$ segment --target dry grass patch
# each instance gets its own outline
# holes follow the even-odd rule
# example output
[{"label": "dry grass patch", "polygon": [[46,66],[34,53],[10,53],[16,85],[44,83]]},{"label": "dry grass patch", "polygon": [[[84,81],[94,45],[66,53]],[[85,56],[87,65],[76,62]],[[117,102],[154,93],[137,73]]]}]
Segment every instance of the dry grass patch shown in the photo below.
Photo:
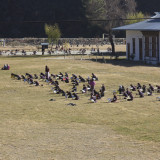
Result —
[{"label": "dry grass patch", "polygon": [[[18,159],[18,155],[23,159],[36,159],[36,152],[39,159],[50,159],[54,157],[57,159],[65,159],[65,155],[69,159],[114,159],[135,159],[141,157],[141,159],[149,159],[152,155],[155,160],[159,152],[158,148],[160,140],[160,102],[156,100],[156,93],[153,97],[135,98],[133,102],[128,102],[121,100],[113,104],[107,103],[107,98],[112,97],[112,91],[118,89],[119,85],[129,86],[131,83],[136,84],[139,82],[147,85],[150,83],[154,85],[159,84],[159,67],[149,66],[145,66],[124,61],[109,60],[106,64],[87,60],[61,59],[45,59],[42,57],[21,58],[21,57],[14,58],[10,57],[0,58],[0,65],[7,63],[11,65],[11,70],[7,71],[0,71],[0,132],[0,137],[1,141],[0,148],[4,153],[0,153],[0,158],[5,159]],[[43,82],[39,83],[44,85],[37,87],[28,85],[22,81],[13,80],[9,77],[12,72],[20,75],[28,72],[34,74],[44,72],[44,65],[48,65],[51,73],[68,72],[70,77],[72,73],[88,78],[92,72],[96,74],[100,80],[96,82],[96,89],[99,90],[101,84],[105,84],[107,91],[105,97],[100,100],[96,103],[90,103],[89,98],[89,94],[84,95],[79,94],[81,100],[77,101],[71,100],[55,94],[51,90],[51,86]],[[71,84],[68,85],[60,82],[60,86],[67,90],[71,88]],[[68,103],[76,103],[76,106],[67,106]],[[152,153],[154,146],[156,147],[156,154]],[[82,84],[79,85],[78,91],[82,88]],[[112,149],[118,145],[120,149]],[[22,154],[20,147],[25,150]],[[137,146],[137,149],[133,149],[134,155],[131,150]],[[123,151],[128,148],[128,153]],[[49,101],[52,98],[57,101]],[[72,136],[73,134],[73,141],[71,144]],[[135,145],[132,144],[134,138]],[[116,141],[113,137],[117,137]],[[113,142],[113,144],[105,144],[109,143]]]}]

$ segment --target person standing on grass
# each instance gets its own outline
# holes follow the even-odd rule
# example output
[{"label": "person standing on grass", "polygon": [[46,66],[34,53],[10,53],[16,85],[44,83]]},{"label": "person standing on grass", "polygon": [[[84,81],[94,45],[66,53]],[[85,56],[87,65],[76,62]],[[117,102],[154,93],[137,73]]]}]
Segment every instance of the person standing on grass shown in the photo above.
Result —
[{"label": "person standing on grass", "polygon": [[102,84],[100,91],[101,97],[103,97],[104,96],[105,88],[104,84]]},{"label": "person standing on grass", "polygon": [[49,72],[49,68],[46,64],[45,69],[46,79],[49,79],[50,75]]},{"label": "person standing on grass", "polygon": [[95,86],[95,83],[93,79],[91,79],[89,83],[91,87],[91,91],[93,91]]}]

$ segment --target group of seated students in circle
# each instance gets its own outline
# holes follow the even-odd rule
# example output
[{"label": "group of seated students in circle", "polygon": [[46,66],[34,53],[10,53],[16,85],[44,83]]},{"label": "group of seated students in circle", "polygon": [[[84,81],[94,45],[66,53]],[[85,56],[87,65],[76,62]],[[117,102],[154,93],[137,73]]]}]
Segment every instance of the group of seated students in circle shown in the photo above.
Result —
[{"label": "group of seated students in circle", "polygon": [[93,87],[93,90],[91,87],[90,92],[91,90],[90,100],[95,103],[98,101],[96,100],[102,99],[100,98],[104,97],[105,87],[103,83],[99,91],[100,92],[96,91]]},{"label": "group of seated students in circle", "polygon": [[23,80],[25,82],[29,82],[27,83],[31,85],[32,84],[36,86],[39,86],[40,85],[38,81],[37,82],[38,77],[37,74],[34,74],[34,76],[31,74],[27,73],[24,75],[20,75],[22,76],[12,73],[11,72],[11,77],[12,79]]},{"label": "group of seated students in circle", "polygon": [[[116,91],[121,95],[125,97],[123,98],[126,99],[128,101],[133,101],[134,98],[132,92],[138,91],[136,92],[139,92],[135,94],[137,95],[141,98],[143,98],[145,93],[148,95],[146,96],[152,96],[152,94],[155,90],[155,89],[150,83],[147,88],[146,85],[142,85],[139,83],[138,82],[136,86],[135,86],[132,84],[130,84],[130,88],[129,88],[124,89],[126,88],[122,85],[118,87],[120,88]],[[116,102],[118,98],[117,97],[116,92],[113,93],[113,97],[112,99],[108,99],[110,103],[111,102]],[[160,93],[160,86],[158,85],[156,85],[157,94],[158,93]]]},{"label": "group of seated students in circle", "polygon": [[[70,79],[72,86],[72,87],[71,91],[66,91],[66,92],[62,89],[60,88],[59,83],[51,83],[55,86],[52,89],[54,93],[58,94],[62,94],[62,96],[65,96],[67,98],[71,98],[75,100],[79,100],[79,97],[77,93],[76,94],[77,90],[77,86],[79,86],[79,83],[83,83],[88,82],[88,83],[86,86],[84,83],[81,91],[82,95],[84,93],[88,93],[86,92],[91,91],[92,93],[91,99],[95,99],[92,97],[96,95],[96,97],[95,102],[102,94],[102,96],[104,95],[104,91],[103,90],[101,91],[102,93],[98,96],[96,91],[94,89],[95,81],[94,83],[93,77],[96,78],[97,81],[98,79],[92,72],[91,80],[89,77],[86,79],[79,75],[80,76],[78,76],[74,74],[72,74],[72,76],[69,80],[69,78],[68,73],[64,73],[66,74],[64,76],[61,72],[57,75],[55,75],[51,74],[52,78],[51,76],[48,80],[53,82],[52,77],[57,80],[55,82],[58,80],[65,81],[63,82],[69,83],[69,81]],[[66,80],[67,78],[67,82]]]},{"label": "group of seated students in circle", "polygon": [[[52,75],[48,77],[46,74],[41,72],[38,78],[37,74],[35,74],[33,75],[29,73],[27,73],[24,75],[19,76],[19,75],[12,73],[10,77],[19,80],[23,80],[24,82],[28,82],[28,84],[38,86],[40,85],[37,79],[43,80],[49,84],[49,85],[53,85],[55,87],[52,87],[53,93],[58,94],[60,94],[66,98],[71,98],[75,100],[79,100],[79,97],[77,93],[77,85],[78,87],[79,83],[83,83],[82,89],[81,88],[81,93],[84,94],[88,92],[90,92],[90,100],[93,102],[97,102],[97,100],[102,98],[103,96],[104,98],[105,87],[103,83],[99,91],[96,91],[95,88],[95,81],[97,81],[98,80],[97,75],[96,77],[94,73],[92,73],[91,78],[89,77],[85,79],[80,75],[78,76],[74,74],[73,73],[71,78],[70,79],[67,72],[66,71],[64,75],[62,72],[59,72],[59,74],[50,74]],[[59,81],[62,81],[66,83],[72,82],[70,83],[73,85],[71,90],[69,91],[65,91],[62,89],[60,87]],[[86,83],[88,84],[84,84],[84,83]]]},{"label": "group of seated students in circle", "polygon": [[9,70],[10,68],[11,67],[7,64],[3,64],[5,65],[0,69],[3,70]]}]

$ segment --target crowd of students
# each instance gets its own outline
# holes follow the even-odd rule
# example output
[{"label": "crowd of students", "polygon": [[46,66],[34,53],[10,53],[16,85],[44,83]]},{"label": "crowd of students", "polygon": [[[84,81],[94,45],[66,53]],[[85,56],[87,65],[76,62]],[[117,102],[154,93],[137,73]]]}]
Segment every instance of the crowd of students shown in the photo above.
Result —
[{"label": "crowd of students", "polygon": [[155,92],[155,89],[157,93],[160,93],[160,86],[158,85],[157,84],[155,88],[154,89],[153,85],[149,84],[148,87],[146,85],[142,85],[139,83],[137,83],[137,85],[130,84],[129,88],[124,89],[126,88],[123,85],[118,87],[120,88],[117,90],[118,91],[113,93],[113,97],[112,99],[108,99],[109,102],[116,102],[118,100],[117,95],[122,96],[123,96],[123,99],[126,99],[128,101],[133,101],[134,98],[133,93],[135,93],[135,95],[141,97],[139,98],[143,98],[146,94],[148,96],[152,96],[153,92]]},{"label": "crowd of students", "polygon": [[[54,86],[52,87],[53,93],[65,96],[65,98],[71,98],[75,100],[79,100],[79,94],[83,94],[88,93],[90,94],[90,100],[94,102],[95,102],[99,99],[104,96],[105,88],[104,84],[103,83],[99,91],[96,91],[95,89],[95,85],[96,85],[95,81],[98,81],[98,77],[93,73],[92,73],[91,77],[85,78],[80,75],[72,74],[71,78],[66,71],[64,74],[61,72],[58,73],[60,74],[50,74],[49,71],[50,71],[48,66],[45,66],[45,73],[43,73],[41,72],[39,76],[36,74],[33,75],[29,73],[24,74],[26,75],[20,75],[22,76],[12,73],[11,74],[11,78],[13,78],[19,80],[24,80],[22,81],[29,83],[27,84],[38,86],[40,85],[38,81],[38,79],[45,81],[48,84]],[[60,81],[71,84],[72,86],[71,90],[64,91],[64,89],[62,89],[60,85]],[[78,93],[77,86],[79,86],[80,83],[83,84],[82,88],[80,91],[80,93]]]},{"label": "crowd of students", "polygon": [[[28,84],[38,86],[40,86],[38,79],[39,79],[46,82],[47,84],[52,85],[52,87],[53,93],[58,94],[65,97],[66,98],[70,98],[75,100],[79,100],[79,95],[82,94],[89,93],[90,95],[90,101],[94,102],[95,103],[100,99],[105,96],[105,90],[106,90],[104,85],[103,83],[98,91],[95,88],[96,83],[94,82],[98,81],[98,77],[93,73],[92,73],[91,77],[85,78],[80,75],[72,74],[71,78],[66,71],[64,74],[60,71],[59,74],[50,74],[49,71],[50,71],[48,66],[45,66],[45,73],[41,72],[39,76],[36,74],[33,75],[29,73],[27,73],[24,75],[19,76],[19,75],[12,73],[10,77],[19,80],[23,80],[24,82],[28,82]],[[128,101],[133,101],[134,98],[133,93],[137,96],[137,95],[141,98],[142,98],[146,95],[151,96],[155,89],[150,83],[148,87],[139,83],[136,84],[138,85],[129,84],[131,85],[127,88],[126,89],[123,85],[119,86],[118,90],[113,92],[113,98],[108,98],[108,102],[117,102],[118,99],[117,96],[121,96],[124,99]],[[61,82],[72,85],[72,89],[67,89],[66,91],[61,87],[60,82]],[[156,92],[160,93],[160,86],[156,85]],[[82,84],[82,88],[79,93],[78,88],[76,87]]]}]

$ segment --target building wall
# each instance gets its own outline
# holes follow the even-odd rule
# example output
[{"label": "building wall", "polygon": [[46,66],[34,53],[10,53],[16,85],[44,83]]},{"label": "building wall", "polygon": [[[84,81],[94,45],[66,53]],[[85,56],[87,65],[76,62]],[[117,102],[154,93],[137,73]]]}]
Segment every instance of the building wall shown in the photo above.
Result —
[{"label": "building wall", "polygon": [[[133,52],[133,50],[132,39],[135,38],[135,56],[134,60],[138,61],[139,59],[139,38],[143,38],[143,33],[142,35],[141,31],[131,31],[127,30],[126,33],[126,44],[129,43],[130,43],[130,54],[134,53]],[[143,60],[144,58],[144,46],[142,43],[143,49]],[[128,53],[128,52],[126,47],[127,56],[126,54],[127,57]]]},{"label": "building wall", "polygon": [[160,62],[160,31],[159,34],[159,52],[158,50],[159,58],[159,64]]}]

